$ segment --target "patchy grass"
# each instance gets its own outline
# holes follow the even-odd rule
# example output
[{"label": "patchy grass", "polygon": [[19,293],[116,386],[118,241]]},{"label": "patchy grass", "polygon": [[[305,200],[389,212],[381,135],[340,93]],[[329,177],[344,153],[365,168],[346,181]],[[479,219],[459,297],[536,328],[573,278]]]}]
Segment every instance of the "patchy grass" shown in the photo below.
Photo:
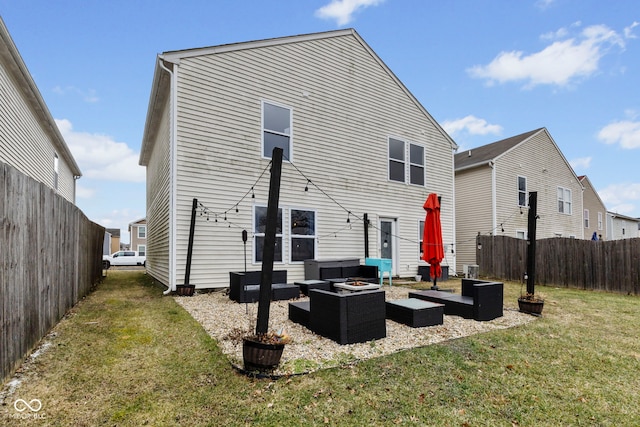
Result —
[{"label": "patchy grass", "polygon": [[[438,425],[538,426],[543,425],[640,425],[640,344],[637,329],[640,319],[640,299],[636,297],[537,286],[547,297],[542,317],[525,326],[482,334],[305,375],[272,381],[247,378],[236,373],[205,331],[171,298],[161,296],[161,289],[141,272],[111,272],[106,280],[53,330],[49,348],[22,369],[19,386],[5,398],[0,409],[0,424],[157,426],[166,425]],[[20,419],[13,405],[17,399],[42,401],[39,419]],[[505,284],[505,306],[516,307],[520,284]]]}]

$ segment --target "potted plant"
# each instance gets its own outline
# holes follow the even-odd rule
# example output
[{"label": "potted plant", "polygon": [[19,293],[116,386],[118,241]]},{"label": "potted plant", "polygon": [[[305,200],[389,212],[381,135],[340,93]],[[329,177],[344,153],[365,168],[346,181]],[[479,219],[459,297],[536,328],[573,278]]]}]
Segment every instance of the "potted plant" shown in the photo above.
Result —
[{"label": "potted plant", "polygon": [[518,298],[519,311],[525,313],[537,315],[541,315],[543,309],[544,303],[544,298],[542,295],[533,293],[526,293]]},{"label": "potted plant", "polygon": [[273,371],[279,364],[285,345],[291,342],[291,337],[282,329],[276,332],[272,331],[264,334],[254,334],[243,336],[243,355],[244,367],[246,371]]}]

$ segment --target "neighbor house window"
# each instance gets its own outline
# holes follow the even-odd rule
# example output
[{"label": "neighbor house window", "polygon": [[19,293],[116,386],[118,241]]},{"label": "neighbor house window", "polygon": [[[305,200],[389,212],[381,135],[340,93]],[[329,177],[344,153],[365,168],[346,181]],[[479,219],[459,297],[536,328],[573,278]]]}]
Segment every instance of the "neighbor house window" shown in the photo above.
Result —
[{"label": "neighbor house window", "polygon": [[53,162],[54,170],[54,189],[56,190],[58,189],[59,173],[59,159],[57,154],[54,154],[54,164]]},{"label": "neighbor house window", "polygon": [[[389,138],[388,147],[389,175],[389,180],[423,186],[425,185],[425,170],[424,147],[394,138]],[[407,170],[407,158],[409,161]]]},{"label": "neighbor house window", "polygon": [[290,161],[292,160],[291,151],[292,109],[274,104],[265,101],[262,105],[263,109],[263,139],[262,143],[263,151],[262,155],[267,158],[271,158],[274,147],[278,147],[283,149],[283,158]]},{"label": "neighbor house window", "polygon": [[568,214],[572,214],[572,195],[571,190],[563,187],[557,187],[558,208],[558,212]]},{"label": "neighbor house window", "polygon": [[316,222],[316,215],[314,211],[305,210],[291,209],[290,214],[290,246],[291,262],[302,262],[308,259],[315,259]]},{"label": "neighbor house window", "polygon": [[137,248],[140,257],[141,256],[146,256],[146,245],[138,245]]},{"label": "neighbor house window", "polygon": [[146,226],[139,226],[138,229],[138,238],[139,238],[143,239],[146,238]]},{"label": "neighbor house window", "polygon": [[519,176],[517,177],[518,189],[518,206],[525,207],[527,206],[527,188],[526,177]]},{"label": "neighbor house window", "polygon": [[[254,209],[254,262],[258,263],[262,261],[263,255],[265,234],[266,230],[267,210],[267,206],[256,206]],[[274,262],[282,262],[283,258],[282,229],[283,231],[282,214],[282,208],[278,208],[275,249],[274,258]]]},{"label": "neighbor house window", "polygon": [[602,212],[598,212],[598,220],[597,218],[598,224],[598,230],[602,230],[603,228],[603,216]]},{"label": "neighbor house window", "polygon": [[589,211],[590,210],[586,209],[584,211],[584,227],[588,229],[589,227]]},{"label": "neighbor house window", "polygon": [[516,231],[516,238],[521,239],[526,239],[526,232],[524,231]]}]

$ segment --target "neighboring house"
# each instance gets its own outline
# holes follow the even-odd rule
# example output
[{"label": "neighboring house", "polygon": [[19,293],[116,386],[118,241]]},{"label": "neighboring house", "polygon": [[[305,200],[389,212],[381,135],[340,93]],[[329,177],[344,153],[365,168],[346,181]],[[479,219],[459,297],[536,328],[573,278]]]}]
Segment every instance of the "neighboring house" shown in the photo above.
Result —
[{"label": "neighboring house", "polygon": [[139,252],[139,255],[146,256],[147,238],[147,225],[146,218],[142,218],[129,224],[128,230],[130,234],[130,248],[131,250]]},{"label": "neighboring house", "polygon": [[[270,174],[269,165],[273,146],[283,148],[285,156],[281,180],[275,269],[287,269],[289,281],[304,279],[304,259],[365,258],[363,216],[368,214],[369,256],[393,259],[393,274],[414,277],[419,263],[420,226],[426,215],[422,206],[430,192],[442,196],[441,217],[444,243],[454,242],[453,179],[453,155],[457,145],[353,28],[342,30],[163,53],[157,58],[139,163],[147,170],[147,272],[170,289],[183,282],[188,248],[192,199],[197,198],[200,205],[196,216],[190,282],[200,288],[229,286],[229,271],[255,270],[260,270]],[[455,265],[455,255],[449,252],[445,264]],[[241,230],[248,230],[248,242],[243,243]]]},{"label": "neighboring house", "polygon": [[110,244],[110,250],[109,254],[111,254],[117,252],[121,250],[121,246],[120,242],[121,238],[121,233],[120,229],[114,228],[107,228],[105,231],[111,235]]},{"label": "neighboring house", "polygon": [[593,187],[587,176],[583,175],[578,177],[584,189],[583,196],[583,215],[584,239],[591,239],[594,233],[598,236],[598,240],[604,240],[608,234],[606,221],[607,211],[605,206],[598,194]]},{"label": "neighboring house", "polygon": [[607,212],[607,240],[617,240],[640,237],[640,218],[635,218],[612,212]]},{"label": "neighboring house", "polygon": [[111,249],[111,241],[112,237],[111,233],[105,230],[105,233],[103,245],[103,250],[102,255],[108,255],[112,254]]},{"label": "neighboring house", "polygon": [[458,265],[476,264],[476,236],[480,234],[505,235],[520,238],[527,238],[528,192],[537,191],[537,238],[564,237],[583,238],[582,213],[583,209],[582,188],[578,178],[545,127],[455,154],[456,217],[457,259]]},{"label": "neighboring house", "polygon": [[9,34],[4,23],[0,17],[0,97],[1,101],[0,112],[0,161],[9,164],[24,174],[43,183],[71,202],[75,204],[76,190],[76,180],[81,176],[81,172],[63,138],[40,93]]}]

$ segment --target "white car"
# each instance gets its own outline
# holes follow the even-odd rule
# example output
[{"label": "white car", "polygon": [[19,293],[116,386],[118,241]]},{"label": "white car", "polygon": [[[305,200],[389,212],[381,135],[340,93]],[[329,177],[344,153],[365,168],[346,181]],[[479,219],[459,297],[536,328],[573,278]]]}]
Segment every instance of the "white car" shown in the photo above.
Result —
[{"label": "white car", "polygon": [[109,255],[103,255],[103,268],[107,269],[111,266],[146,266],[146,256],[141,256],[138,252],[134,251],[119,251]]}]

